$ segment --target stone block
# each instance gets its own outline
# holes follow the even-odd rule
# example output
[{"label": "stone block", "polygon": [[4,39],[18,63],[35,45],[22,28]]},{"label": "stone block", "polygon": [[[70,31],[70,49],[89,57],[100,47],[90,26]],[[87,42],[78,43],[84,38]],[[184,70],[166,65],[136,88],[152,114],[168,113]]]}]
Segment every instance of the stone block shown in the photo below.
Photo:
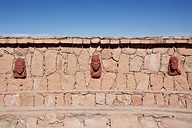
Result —
[{"label": "stone block", "polygon": [[121,39],[120,42],[120,44],[129,44],[130,43],[130,39]]},{"label": "stone block", "polygon": [[133,58],[130,62],[130,71],[141,71],[141,70],[143,63],[143,59],[141,57],[137,56]]},{"label": "stone block", "polygon": [[35,39],[33,40],[35,44],[40,44],[44,43],[44,39]]},{"label": "stone block", "polygon": [[148,74],[142,73],[135,73],[135,78],[137,86],[136,89],[139,90],[148,90],[149,86],[149,78]]},{"label": "stone block", "polygon": [[86,90],[87,88],[85,82],[85,76],[84,72],[77,72],[76,75],[76,79],[75,88],[78,90]]},{"label": "stone block", "polygon": [[4,107],[5,103],[4,102],[4,95],[0,95],[0,107]]},{"label": "stone block", "polygon": [[180,54],[183,55],[188,56],[192,56],[192,49],[182,48],[177,48]]},{"label": "stone block", "polygon": [[96,44],[100,43],[100,39],[98,38],[93,38],[92,40],[91,38],[91,43]]},{"label": "stone block", "polygon": [[55,103],[56,101],[56,106],[63,106],[64,104],[64,97],[63,93],[58,93],[60,94],[56,94]]},{"label": "stone block", "polygon": [[140,119],[140,122],[142,126],[142,128],[159,128],[159,127],[155,119],[151,116],[149,117],[144,117]]},{"label": "stone block", "polygon": [[72,40],[74,45],[75,44],[82,44],[83,42],[84,41],[80,38],[74,38]]},{"label": "stone block", "polygon": [[155,104],[154,94],[146,93],[143,98],[143,105],[146,106],[154,106]]},{"label": "stone block", "polygon": [[83,44],[90,44],[91,42],[91,40],[89,39],[85,39],[84,37],[83,42]]},{"label": "stone block", "polygon": [[174,81],[175,87],[177,91],[188,91],[189,90],[189,86],[187,80],[187,76],[183,74],[175,76],[174,77]]},{"label": "stone block", "polygon": [[127,74],[127,89],[130,90],[135,90],[136,88],[136,82],[134,74]]},{"label": "stone block", "polygon": [[88,89],[91,90],[100,90],[101,88],[101,79],[90,79],[90,84],[89,82]]},{"label": "stone block", "polygon": [[102,82],[102,86],[101,86],[103,90],[108,90],[112,89],[113,85],[114,87],[114,83],[116,76],[116,74],[114,73],[108,73],[104,74],[104,76]]},{"label": "stone block", "polygon": [[104,105],[105,104],[105,100],[106,98],[104,93],[96,93],[96,104],[100,105]]},{"label": "stone block", "polygon": [[129,55],[123,54],[121,54],[120,57],[118,71],[120,73],[129,73]]},{"label": "stone block", "polygon": [[53,73],[55,74],[52,74],[47,77],[48,81],[48,90],[60,90],[61,89],[61,85],[60,76],[58,73]]},{"label": "stone block", "polygon": [[147,50],[145,49],[137,49],[136,51],[136,55],[140,56],[141,57],[145,57],[147,53]]},{"label": "stone block", "polygon": [[192,109],[192,95],[188,95],[186,96],[187,108]]},{"label": "stone block", "polygon": [[142,126],[140,124],[136,115],[128,116],[130,115],[120,114],[112,114],[110,118],[111,122],[111,128],[142,128]]},{"label": "stone block", "polygon": [[141,106],[143,103],[142,99],[143,101],[143,99],[142,95],[132,95],[132,101],[134,106]]},{"label": "stone block", "polygon": [[103,67],[105,71],[110,72],[116,72],[117,70],[117,62],[113,61],[115,60],[109,59],[105,59],[101,62],[103,62]]},{"label": "stone block", "polygon": [[67,69],[70,75],[75,75],[77,71],[77,57],[73,54],[69,54],[68,57],[68,65]]},{"label": "stone block", "polygon": [[124,47],[126,48],[121,48],[122,50],[122,54],[125,54],[132,55],[136,53],[136,49],[132,48]]},{"label": "stone block", "polygon": [[56,44],[60,43],[60,40],[56,39],[46,39],[45,38],[44,43],[49,44]]},{"label": "stone block", "polygon": [[185,128],[191,128],[192,123],[191,122],[186,120],[182,120],[174,119],[164,118],[163,120],[162,118],[161,124],[162,128],[182,128],[180,127]]},{"label": "stone block", "polygon": [[169,98],[169,102],[171,107],[179,107],[178,95],[174,94],[171,94]]},{"label": "stone block", "polygon": [[108,93],[110,94],[106,94],[106,104],[110,106],[113,106],[114,101],[115,103],[116,95],[114,94]]},{"label": "stone block", "polygon": [[117,49],[113,49],[112,52],[112,56],[114,60],[119,61],[121,52],[121,49],[119,48],[115,48]]},{"label": "stone block", "polygon": [[33,117],[28,117],[26,120],[26,128],[36,128],[37,124],[37,118]]},{"label": "stone block", "polygon": [[137,39],[131,39],[130,42],[132,44],[140,44],[141,42],[141,40]]},{"label": "stone block", "polygon": [[48,75],[56,71],[56,63],[57,51],[55,50],[47,50],[45,53],[45,69],[46,75]]},{"label": "stone block", "polygon": [[45,119],[44,119],[46,124],[52,124],[58,121],[56,112],[49,112],[45,114]]},{"label": "stone block", "polygon": [[72,38],[68,38],[60,40],[61,43],[68,44],[72,44]]},{"label": "stone block", "polygon": [[173,91],[174,89],[174,84],[173,77],[168,75],[165,75],[164,78],[164,86],[167,91]]},{"label": "stone block", "polygon": [[13,56],[8,54],[4,54],[3,56],[0,56],[0,66],[1,64],[0,69],[0,73],[12,73],[12,68],[14,60],[14,57]]},{"label": "stone block", "polygon": [[151,73],[158,72],[160,67],[160,54],[149,54],[151,55],[146,55],[144,61],[144,68],[147,69],[148,72]]},{"label": "stone block", "polygon": [[2,75],[0,75],[0,85],[1,89],[0,87],[0,92],[6,92],[7,86],[6,80],[4,76]]},{"label": "stone block", "polygon": [[109,39],[103,39],[99,42],[101,42],[101,44],[110,44],[110,43]]},{"label": "stone block", "polygon": [[35,51],[32,58],[31,70],[31,74],[34,76],[43,76],[44,72],[43,64],[44,66],[43,61],[43,54],[36,50]]},{"label": "stone block", "polygon": [[157,106],[165,106],[164,98],[163,94],[159,93],[161,94],[155,94],[155,98],[156,100]]},{"label": "stone block", "polygon": [[31,94],[25,94],[21,95],[21,105],[25,107],[28,106],[33,106],[34,102],[33,104],[33,95]]},{"label": "stone block", "polygon": [[95,106],[95,95],[93,94],[86,94],[85,97],[86,101],[85,105],[88,106]]},{"label": "stone block", "polygon": [[131,105],[131,95],[125,94],[120,94],[122,95],[118,95],[117,94],[116,99],[114,103],[114,105],[119,106],[126,106]]},{"label": "stone block", "polygon": [[164,72],[162,73],[167,73],[167,70],[170,56],[169,58],[169,56],[165,54],[166,55],[162,55],[161,60],[161,64],[160,71]]},{"label": "stone block", "polygon": [[85,119],[85,127],[88,128],[108,128],[107,124],[109,124],[109,119],[107,117],[101,116],[97,115],[99,116],[93,116],[95,117]]},{"label": "stone block", "polygon": [[71,93],[65,93],[64,97],[65,105],[71,105],[72,103],[72,97]]},{"label": "stone block", "polygon": [[62,74],[61,81],[62,89],[65,90],[70,90],[74,89],[75,85],[75,76],[73,75],[68,75]]},{"label": "stone block", "polygon": [[56,94],[50,94],[50,93],[46,95],[45,98],[45,104],[44,102],[45,107],[50,107],[55,106],[55,104]]},{"label": "stone block", "polygon": [[112,50],[110,49],[103,49],[101,53],[101,58],[104,59],[110,59],[112,56]]},{"label": "stone block", "polygon": [[8,107],[16,106],[20,106],[21,102],[20,99],[20,95],[19,94],[16,94],[12,95],[5,95],[4,102],[5,100],[5,106]]},{"label": "stone block", "polygon": [[184,71],[187,72],[192,72],[192,56],[187,56],[184,64]]},{"label": "stone block", "polygon": [[25,38],[27,39],[17,39],[17,43],[22,44],[33,43],[34,42],[33,39],[29,39]]},{"label": "stone block", "polygon": [[44,77],[34,77],[33,80],[34,81],[33,84],[33,90],[37,91],[42,90],[44,91],[47,90],[47,79]]},{"label": "stone block", "polygon": [[84,49],[83,49],[80,54],[78,58],[78,65],[81,71],[85,71],[89,69],[89,59],[90,59],[88,50]]},{"label": "stone block", "polygon": [[80,94],[75,94],[73,95],[72,96],[72,106],[84,106],[86,101],[85,96]]},{"label": "stone block", "polygon": [[127,86],[127,79],[126,74],[119,74],[121,73],[117,74],[116,83],[117,84],[115,84],[117,89],[120,90],[126,90]]},{"label": "stone block", "polygon": [[111,39],[110,43],[111,41],[111,44],[120,44],[120,41],[117,39]]},{"label": "stone block", "polygon": [[82,128],[83,125],[77,117],[69,117],[65,118],[63,122],[64,124],[64,128]]},{"label": "stone block", "polygon": [[34,106],[43,106],[44,104],[44,98],[43,94],[39,93],[38,93],[34,95]]},{"label": "stone block", "polygon": [[159,73],[157,74],[151,74],[150,79],[150,84],[152,88],[152,90],[161,90],[163,87],[163,74]]}]

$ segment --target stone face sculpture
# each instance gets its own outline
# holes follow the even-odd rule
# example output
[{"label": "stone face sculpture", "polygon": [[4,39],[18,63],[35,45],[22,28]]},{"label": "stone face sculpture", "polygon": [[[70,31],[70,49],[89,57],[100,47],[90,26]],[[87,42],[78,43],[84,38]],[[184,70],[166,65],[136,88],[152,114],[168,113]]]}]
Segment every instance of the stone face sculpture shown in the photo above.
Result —
[{"label": "stone face sculpture", "polygon": [[26,69],[25,60],[21,58],[18,58],[15,62],[15,66],[13,72],[14,79],[15,78],[26,78],[27,74],[26,73]]},{"label": "stone face sculpture", "polygon": [[167,71],[168,75],[172,76],[181,75],[181,72],[178,68],[178,61],[177,57],[173,56],[171,56],[169,60],[168,69],[168,73]]},{"label": "stone face sculpture", "polygon": [[92,78],[100,78],[101,76],[101,66],[100,59],[98,54],[93,54],[91,61],[90,68],[90,74]]}]

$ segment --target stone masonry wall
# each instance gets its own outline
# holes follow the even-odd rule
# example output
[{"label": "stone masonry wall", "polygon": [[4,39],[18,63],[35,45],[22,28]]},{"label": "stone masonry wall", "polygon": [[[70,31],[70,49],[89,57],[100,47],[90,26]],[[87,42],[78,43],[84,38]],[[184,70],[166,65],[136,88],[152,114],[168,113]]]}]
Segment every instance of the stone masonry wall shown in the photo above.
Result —
[{"label": "stone masonry wall", "polygon": [[[21,128],[25,127],[29,128],[36,127],[51,127],[78,128],[82,127],[93,128],[130,128],[135,124],[135,128],[175,128],[179,127],[187,128],[191,126],[192,114],[192,37],[183,36],[173,37],[34,37],[7,37],[1,36],[0,41],[0,126]],[[101,62],[102,72],[100,79],[91,78],[90,73],[90,68],[91,58],[94,52],[99,53]],[[24,59],[26,64],[27,77],[24,79],[14,79],[13,72],[15,61],[19,57]],[[181,75],[173,76],[168,76],[167,71],[170,56],[176,56],[179,61],[179,68],[181,71]],[[131,114],[132,107],[139,111]],[[36,114],[31,114],[30,111],[37,112]],[[186,116],[177,115],[178,112]],[[71,112],[60,112],[61,110]]]}]

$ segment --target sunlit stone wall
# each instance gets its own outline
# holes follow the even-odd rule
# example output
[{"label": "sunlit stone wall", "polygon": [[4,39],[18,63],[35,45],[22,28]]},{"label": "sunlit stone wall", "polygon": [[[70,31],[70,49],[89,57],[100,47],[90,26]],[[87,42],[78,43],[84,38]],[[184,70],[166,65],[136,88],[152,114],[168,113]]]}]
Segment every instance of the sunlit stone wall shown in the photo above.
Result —
[{"label": "sunlit stone wall", "polygon": [[[19,128],[43,127],[86,128],[129,128],[133,127],[140,128],[147,128],[151,127],[164,128],[167,126],[174,128],[180,127],[187,128],[191,126],[192,116],[192,44],[192,37],[187,36],[169,37],[57,37],[33,37],[3,37],[0,37],[0,80],[0,126],[7,125]],[[96,51],[99,55],[101,62],[102,73],[100,78],[96,79],[90,77],[90,69],[91,57]],[[15,61],[19,57],[24,59],[26,64],[27,77],[23,79],[14,79],[13,72]],[[172,56],[176,56],[179,61],[179,69],[182,75],[171,76],[167,74],[169,59]],[[137,109],[133,114],[132,109]],[[64,113],[60,111],[68,111]]]}]

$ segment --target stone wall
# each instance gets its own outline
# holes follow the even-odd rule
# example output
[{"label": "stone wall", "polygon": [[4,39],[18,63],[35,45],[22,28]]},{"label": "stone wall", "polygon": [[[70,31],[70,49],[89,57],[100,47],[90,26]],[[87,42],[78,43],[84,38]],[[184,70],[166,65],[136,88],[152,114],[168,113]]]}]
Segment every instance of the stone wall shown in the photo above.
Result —
[{"label": "stone wall", "polygon": [[[144,128],[165,128],[190,127],[192,119],[192,47],[192,37],[183,36],[175,37],[36,37],[0,37],[0,109],[0,126],[8,123],[10,127],[15,127],[20,128],[25,127],[29,128],[36,127],[53,127],[76,128],[85,127],[93,128],[97,126],[97,128],[129,128],[133,127]],[[90,69],[91,57],[96,51],[99,55],[101,62],[101,77],[97,79],[90,77]],[[22,58],[25,60],[27,77],[23,79],[16,79],[12,76],[16,58]],[[176,56],[179,61],[179,69],[182,75],[171,76],[167,74],[169,60],[171,56]],[[62,111],[68,111],[63,113]]]}]

